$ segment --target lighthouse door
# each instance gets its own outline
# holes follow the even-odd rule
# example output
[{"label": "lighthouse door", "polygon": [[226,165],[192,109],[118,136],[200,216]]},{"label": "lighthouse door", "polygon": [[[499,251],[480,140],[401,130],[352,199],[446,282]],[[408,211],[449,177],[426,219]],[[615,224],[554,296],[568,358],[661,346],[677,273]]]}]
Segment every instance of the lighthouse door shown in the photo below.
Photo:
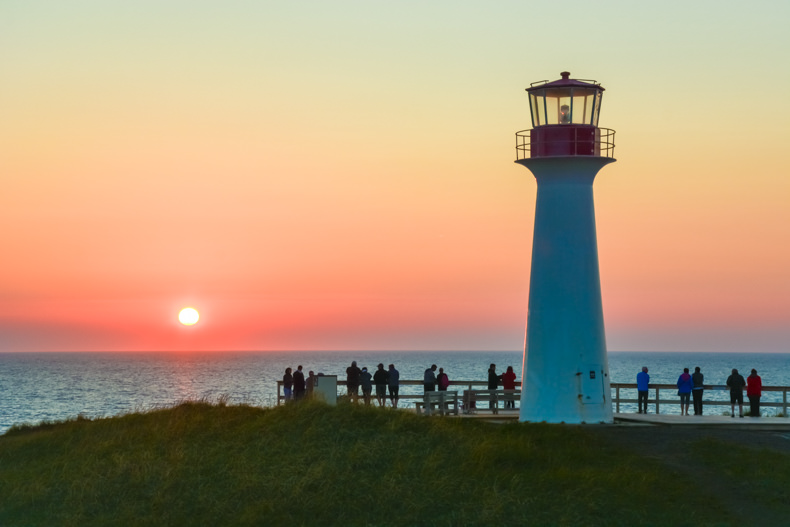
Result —
[{"label": "lighthouse door", "polygon": [[581,376],[581,392],[583,404],[599,404],[604,400],[603,385],[604,387],[603,378],[604,374],[602,365],[598,364],[587,364],[582,367]]}]

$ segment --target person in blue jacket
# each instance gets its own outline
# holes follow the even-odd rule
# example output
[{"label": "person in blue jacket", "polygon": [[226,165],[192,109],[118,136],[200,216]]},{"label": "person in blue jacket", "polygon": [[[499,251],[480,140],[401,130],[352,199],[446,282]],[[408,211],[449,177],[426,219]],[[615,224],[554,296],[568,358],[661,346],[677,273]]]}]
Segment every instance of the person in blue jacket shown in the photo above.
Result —
[{"label": "person in blue jacket", "polygon": [[648,373],[648,369],[645,365],[640,372],[636,376],[638,396],[638,413],[647,413],[648,392],[649,386],[649,381],[650,377]]},{"label": "person in blue jacket", "polygon": [[684,368],[683,372],[679,377],[677,383],[679,397],[680,395],[681,415],[689,416],[689,410],[691,394],[693,386],[692,378],[689,372],[689,368]]}]

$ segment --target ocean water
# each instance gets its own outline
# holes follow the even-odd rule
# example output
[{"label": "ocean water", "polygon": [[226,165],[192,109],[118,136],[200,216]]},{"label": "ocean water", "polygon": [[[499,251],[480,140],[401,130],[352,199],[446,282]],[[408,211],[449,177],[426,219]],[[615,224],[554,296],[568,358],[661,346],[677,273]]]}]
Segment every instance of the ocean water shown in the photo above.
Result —
[{"label": "ocean water", "polygon": [[[489,363],[495,363],[500,373],[511,365],[521,379],[522,352],[293,352],[283,353],[225,352],[179,353],[0,353],[0,434],[15,424],[65,420],[81,415],[92,418],[109,416],[172,405],[180,401],[225,396],[230,402],[267,406],[276,404],[276,381],[282,378],[285,368],[302,364],[304,369],[345,378],[345,369],[353,360],[373,371],[379,362],[395,364],[403,380],[419,380],[427,367],[434,363],[445,369],[451,380],[485,381]],[[723,384],[733,367],[746,375],[753,368],[757,368],[765,386],[790,386],[790,354],[609,352],[610,379],[614,383],[633,383],[641,366],[648,366],[653,384],[674,384],[684,367],[701,367],[708,384]],[[706,399],[728,400],[728,394],[723,391],[706,391]],[[662,404],[660,413],[679,413],[677,405]],[[781,394],[765,393],[762,401],[781,400]],[[421,393],[421,387],[401,388],[402,393]],[[635,411],[629,405],[622,405],[620,411]],[[621,392],[621,396],[635,398],[635,394]]]}]

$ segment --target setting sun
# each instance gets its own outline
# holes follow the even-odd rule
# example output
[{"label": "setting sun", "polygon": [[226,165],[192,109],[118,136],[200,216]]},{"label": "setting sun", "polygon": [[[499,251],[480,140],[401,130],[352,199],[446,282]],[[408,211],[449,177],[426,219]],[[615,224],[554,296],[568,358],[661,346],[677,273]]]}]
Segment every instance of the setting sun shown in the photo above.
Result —
[{"label": "setting sun", "polygon": [[178,317],[180,322],[185,325],[193,325],[198,322],[199,318],[199,314],[197,310],[188,306],[180,311]]}]

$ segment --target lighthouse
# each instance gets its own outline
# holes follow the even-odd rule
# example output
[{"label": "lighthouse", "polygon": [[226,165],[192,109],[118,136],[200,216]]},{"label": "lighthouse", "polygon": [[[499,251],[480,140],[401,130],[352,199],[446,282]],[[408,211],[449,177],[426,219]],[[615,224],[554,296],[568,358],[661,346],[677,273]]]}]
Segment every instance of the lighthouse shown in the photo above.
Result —
[{"label": "lighthouse", "polygon": [[527,89],[533,128],[517,132],[517,163],[529,169],[537,181],[537,192],[525,342],[523,361],[520,421],[559,423],[612,423],[613,418],[600,282],[593,193],[593,182],[600,169],[614,161],[614,131],[598,126],[604,88],[596,81],[571,79],[569,72],[562,72],[560,80],[535,82]]}]

